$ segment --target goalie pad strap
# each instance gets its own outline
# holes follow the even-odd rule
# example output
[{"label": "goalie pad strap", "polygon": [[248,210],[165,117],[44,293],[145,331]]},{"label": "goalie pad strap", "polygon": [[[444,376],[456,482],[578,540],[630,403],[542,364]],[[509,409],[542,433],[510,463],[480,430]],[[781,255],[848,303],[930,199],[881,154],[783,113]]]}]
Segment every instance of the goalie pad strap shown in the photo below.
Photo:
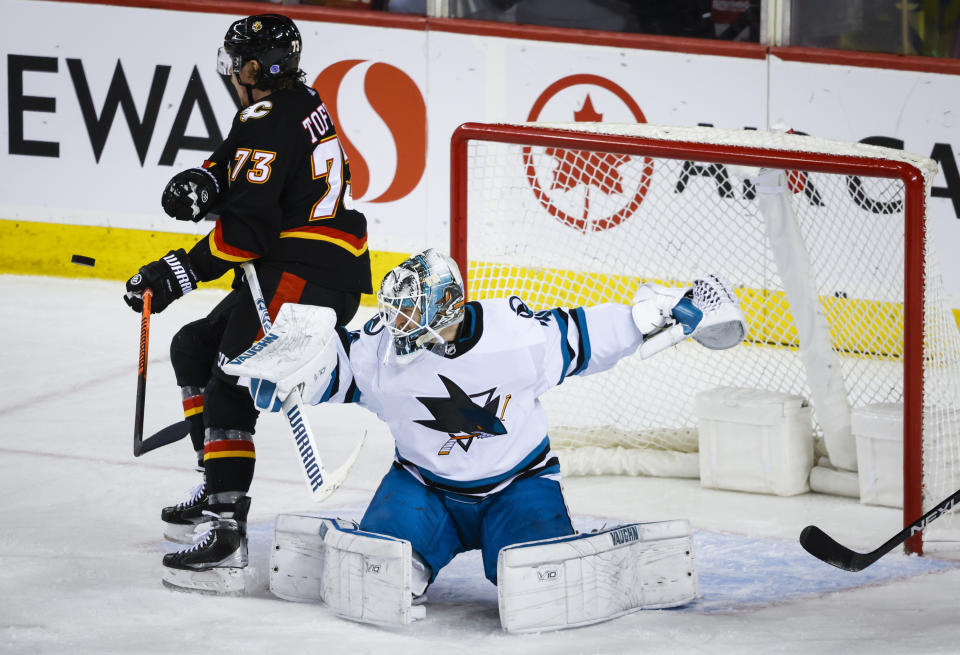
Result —
[{"label": "goalie pad strap", "polygon": [[498,589],[501,624],[507,632],[534,632],[580,626],[601,622],[638,610],[677,606],[694,600],[697,592],[697,575],[689,524],[685,519],[659,522],[631,524],[598,533],[514,545],[501,549],[498,562]]},{"label": "goalie pad strap", "polygon": [[356,621],[381,625],[405,625],[425,615],[424,606],[412,606],[411,579],[411,546],[409,541],[382,535],[360,531],[356,523],[344,520],[292,514],[282,514],[277,517],[270,566],[270,590],[274,595],[287,600],[324,603],[339,616]]}]

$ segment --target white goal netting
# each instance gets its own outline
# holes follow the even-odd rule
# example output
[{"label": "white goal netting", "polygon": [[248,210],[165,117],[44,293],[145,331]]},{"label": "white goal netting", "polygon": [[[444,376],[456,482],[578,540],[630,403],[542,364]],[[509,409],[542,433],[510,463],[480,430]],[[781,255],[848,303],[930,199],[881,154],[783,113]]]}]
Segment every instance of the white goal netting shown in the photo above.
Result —
[{"label": "white goal netting", "polygon": [[[922,384],[922,426],[908,431],[908,448],[921,448],[923,508],[936,504],[960,485],[960,334],[946,300],[937,262],[924,237],[924,205],[936,167],[933,161],[888,149],[772,132],[583,123],[555,125],[506,126],[501,140],[495,126],[465,144],[465,221],[453,232],[466,240],[468,294],[471,299],[520,295],[533,309],[629,301],[644,281],[687,286],[698,275],[716,271],[735,287],[751,329],[745,345],[725,351],[709,351],[690,341],[648,360],[629,358],[606,374],[568,381],[545,396],[554,447],[580,453],[567,471],[695,476],[698,439],[693,401],[696,393],[725,385],[787,392],[811,399],[815,435],[822,440],[831,394],[850,409],[878,403],[904,403],[904,366],[917,372],[911,384]],[[782,168],[796,231],[785,254],[775,255],[777,238],[759,208],[761,194],[748,179],[766,155],[770,168]],[[817,315],[823,344],[801,352],[799,333]],[[912,320],[922,334],[916,354],[904,340],[905,311],[918,303]],[[811,357],[832,374],[839,368],[839,383],[811,383]],[[810,306],[798,306],[801,296],[789,280],[799,276],[807,287]],[[890,170],[914,170],[918,181],[907,184]],[[558,133],[564,138],[552,143],[544,132]],[[949,530],[952,517],[938,528]]]}]

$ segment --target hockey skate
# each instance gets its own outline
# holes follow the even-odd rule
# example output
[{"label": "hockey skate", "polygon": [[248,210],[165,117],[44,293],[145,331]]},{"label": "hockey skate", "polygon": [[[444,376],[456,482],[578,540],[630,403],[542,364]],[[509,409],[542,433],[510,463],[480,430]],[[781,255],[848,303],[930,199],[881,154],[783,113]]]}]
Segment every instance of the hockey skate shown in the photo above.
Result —
[{"label": "hockey skate", "polygon": [[[189,491],[187,499],[173,506],[163,507],[161,514],[161,518],[164,523],[164,538],[175,543],[186,544],[192,544],[197,540],[198,532],[202,534],[208,526],[204,525],[211,520],[211,516],[204,513],[208,508],[208,503],[205,482],[201,483]],[[202,525],[202,529],[197,528]]]},{"label": "hockey skate", "polygon": [[243,496],[234,505],[218,507],[219,513],[203,509],[208,529],[197,543],[178,552],[166,554],[163,559],[164,571],[163,584],[173,588],[218,594],[230,594],[243,593],[245,586],[245,568],[248,562],[246,520],[250,502],[249,497]]}]

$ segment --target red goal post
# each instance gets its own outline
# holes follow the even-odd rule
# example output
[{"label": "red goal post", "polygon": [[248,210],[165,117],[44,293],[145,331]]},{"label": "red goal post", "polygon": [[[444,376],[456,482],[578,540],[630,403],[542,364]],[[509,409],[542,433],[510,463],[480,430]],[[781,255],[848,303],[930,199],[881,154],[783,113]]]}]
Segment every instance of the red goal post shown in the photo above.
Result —
[{"label": "red goal post", "polygon": [[[689,343],[639,365],[622,363],[589,385],[577,386],[551,405],[545,397],[554,442],[561,433],[562,447],[591,452],[616,471],[629,452],[688,461],[695,452],[696,426],[691,414],[693,393],[728,383],[813,396],[814,428],[822,451],[832,432],[827,415],[837,384],[820,381],[813,361],[821,356],[837,360],[821,368],[842,370],[840,410],[881,402],[903,404],[903,504],[905,525],[960,486],[960,430],[954,431],[954,416],[960,409],[960,342],[926,233],[926,201],[937,165],[931,160],[890,149],[777,132],[605,124],[465,124],[456,129],[451,144],[451,254],[461,267],[470,299],[519,295],[535,309],[610,301],[627,302],[642,281],[687,285],[697,273],[720,272],[736,288],[752,330],[744,346],[721,353],[696,351]],[[749,178],[760,169],[784,170],[789,220],[796,224],[795,237],[779,254],[757,207],[763,198]],[[819,337],[825,344],[811,359],[807,345]],[[923,544],[914,537],[907,546],[919,553]],[[805,295],[812,299],[810,308],[798,303]],[[642,462],[634,472],[651,473]]]}]

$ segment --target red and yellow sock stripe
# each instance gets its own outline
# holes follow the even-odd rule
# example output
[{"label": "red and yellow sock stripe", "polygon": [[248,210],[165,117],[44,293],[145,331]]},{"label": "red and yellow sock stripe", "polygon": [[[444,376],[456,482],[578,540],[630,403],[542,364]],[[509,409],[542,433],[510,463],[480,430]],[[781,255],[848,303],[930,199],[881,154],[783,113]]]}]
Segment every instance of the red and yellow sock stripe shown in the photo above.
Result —
[{"label": "red and yellow sock stripe", "polygon": [[239,439],[224,439],[207,442],[204,447],[204,462],[212,459],[227,458],[242,458],[255,459],[255,448],[252,441]]},{"label": "red and yellow sock stripe", "polygon": [[202,393],[200,394],[183,398],[182,404],[183,404],[184,417],[187,418],[202,413],[204,408],[203,397]]}]

